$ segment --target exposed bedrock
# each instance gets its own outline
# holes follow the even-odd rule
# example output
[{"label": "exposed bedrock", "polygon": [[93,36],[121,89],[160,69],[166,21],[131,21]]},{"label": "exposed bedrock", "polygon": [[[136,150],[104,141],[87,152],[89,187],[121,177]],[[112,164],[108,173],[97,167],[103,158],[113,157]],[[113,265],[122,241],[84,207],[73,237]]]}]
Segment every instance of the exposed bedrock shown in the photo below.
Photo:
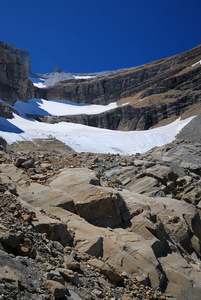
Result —
[{"label": "exposed bedrock", "polygon": [[[104,174],[111,180],[120,183],[123,187],[122,191],[102,185],[95,172],[85,168],[64,168],[47,186],[37,182],[29,182],[28,186],[22,182],[16,187],[19,197],[36,208],[42,208],[48,215],[58,217],[64,224],[68,223],[68,230],[72,233],[75,249],[84,254],[88,254],[100,259],[120,272],[130,276],[134,275],[139,281],[155,288],[159,287],[177,299],[199,299],[200,287],[200,258],[201,254],[200,243],[201,239],[200,228],[201,224],[200,213],[200,145],[182,144],[174,144],[156,149],[154,153],[150,151],[144,155],[134,156],[132,165],[114,168]],[[8,181],[7,176],[15,185],[22,171],[18,168],[7,165],[1,167],[3,181]],[[33,225],[38,229],[44,227],[44,215],[41,221],[37,213],[39,221]],[[28,179],[27,175],[23,174],[25,183]],[[88,263],[98,264],[96,259]]]}]

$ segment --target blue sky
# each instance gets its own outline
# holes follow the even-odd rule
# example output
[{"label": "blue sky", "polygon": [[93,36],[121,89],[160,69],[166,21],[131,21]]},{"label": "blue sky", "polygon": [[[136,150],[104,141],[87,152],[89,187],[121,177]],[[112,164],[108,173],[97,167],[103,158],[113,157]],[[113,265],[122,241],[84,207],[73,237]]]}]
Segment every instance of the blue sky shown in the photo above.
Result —
[{"label": "blue sky", "polygon": [[201,0],[195,0],[188,1],[182,0],[104,0],[60,0],[54,1],[40,0],[29,1],[1,0],[0,35],[0,41],[11,43],[21,48],[28,50],[30,54],[33,72],[43,73],[52,72],[57,64],[63,71],[79,73],[112,70],[136,66],[183,52],[197,46],[201,43]]}]

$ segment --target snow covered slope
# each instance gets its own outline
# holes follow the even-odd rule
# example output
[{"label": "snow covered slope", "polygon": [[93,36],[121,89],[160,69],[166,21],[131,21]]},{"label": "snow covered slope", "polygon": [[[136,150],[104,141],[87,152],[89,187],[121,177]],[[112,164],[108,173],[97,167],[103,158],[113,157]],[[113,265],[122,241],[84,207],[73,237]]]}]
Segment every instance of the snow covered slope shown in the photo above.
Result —
[{"label": "snow covered slope", "polygon": [[182,128],[191,121],[193,117],[181,121],[180,119],[166,126],[146,131],[131,131],[127,132],[123,131],[115,131],[86,126],[78,124],[62,122],[55,124],[42,123],[25,117],[25,113],[45,115],[53,115],[85,113],[99,113],[105,109],[110,109],[117,104],[113,103],[111,105],[105,106],[81,104],[76,104],[69,101],[47,101],[40,99],[33,99],[27,103],[24,103],[20,101],[16,102],[14,107],[22,116],[14,115],[14,119],[8,119],[0,118],[0,135],[9,143],[26,140],[31,141],[38,139],[55,138],[63,142],[78,152],[111,153],[117,153],[125,155],[130,155],[138,152],[141,153],[146,151],[156,146],[161,146],[172,141]]}]

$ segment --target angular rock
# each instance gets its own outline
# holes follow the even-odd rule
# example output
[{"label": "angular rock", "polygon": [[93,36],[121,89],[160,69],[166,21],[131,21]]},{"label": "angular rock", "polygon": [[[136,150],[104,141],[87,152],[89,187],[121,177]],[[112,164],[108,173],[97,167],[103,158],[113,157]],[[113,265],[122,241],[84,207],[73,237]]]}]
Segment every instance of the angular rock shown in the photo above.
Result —
[{"label": "angular rock", "polygon": [[20,244],[20,251],[19,249],[20,255],[25,256],[27,256],[31,258],[36,258],[36,250],[32,244],[31,240],[27,238],[24,238],[24,240],[22,244]]},{"label": "angular rock", "polygon": [[23,163],[28,159],[25,157],[19,157],[16,159],[15,166],[17,167],[21,167],[22,166],[22,162]]},{"label": "angular rock", "polygon": [[10,267],[6,266],[4,267],[0,267],[0,282],[5,284],[7,286],[15,288],[18,288],[18,278],[17,276]]},{"label": "angular rock", "polygon": [[201,188],[199,187],[194,188],[192,191],[191,191],[185,194],[182,198],[182,200],[183,200],[188,203],[192,203],[194,205],[198,205],[201,200]]},{"label": "angular rock", "polygon": [[50,294],[56,298],[60,298],[65,296],[66,295],[66,291],[67,291],[65,287],[60,283],[52,280],[48,280],[44,282],[43,283],[43,288]]},{"label": "angular rock", "polygon": [[61,283],[63,285],[65,285],[65,282],[62,276],[61,276],[59,271],[57,270],[51,270],[50,272],[46,274],[46,276],[47,280],[51,280]]},{"label": "angular rock", "polygon": [[35,160],[36,159],[32,158],[27,160],[21,164],[22,166],[23,167],[27,169],[35,167],[34,166]]},{"label": "angular rock", "polygon": [[0,241],[12,247],[12,248],[16,248],[18,247],[20,242],[19,241],[18,236],[17,238],[16,234],[10,233],[8,231],[4,231],[0,229]]},{"label": "angular rock", "polygon": [[75,270],[79,270],[80,268],[80,263],[78,262],[72,258],[71,257],[65,256],[64,259],[64,265],[66,269]]},{"label": "angular rock", "polygon": [[56,270],[60,273],[64,280],[68,282],[70,281],[71,282],[75,285],[76,285],[76,286],[80,284],[80,281],[78,275],[76,274],[71,270],[64,268],[57,268]]},{"label": "angular rock", "polygon": [[88,264],[89,264],[94,267],[100,269],[101,273],[105,275],[113,284],[117,284],[121,281],[123,281],[120,275],[113,270],[111,268],[108,264],[105,263],[100,260],[96,259],[90,259],[92,260],[88,260]]}]

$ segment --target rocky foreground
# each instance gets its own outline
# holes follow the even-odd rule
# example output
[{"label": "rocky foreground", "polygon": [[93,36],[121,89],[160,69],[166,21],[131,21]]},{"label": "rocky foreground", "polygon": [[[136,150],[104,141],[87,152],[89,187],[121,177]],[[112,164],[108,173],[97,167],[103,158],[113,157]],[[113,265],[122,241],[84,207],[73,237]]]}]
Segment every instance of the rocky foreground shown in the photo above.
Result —
[{"label": "rocky foreground", "polygon": [[200,299],[201,285],[201,219],[201,179],[201,145],[178,140],[159,148],[155,148],[144,154],[137,154],[129,157],[109,154],[75,153],[60,142],[49,140],[32,143],[27,142],[6,146],[5,141],[1,140],[0,163],[1,176],[0,191],[1,203],[0,216],[0,299],[128,299]]}]

